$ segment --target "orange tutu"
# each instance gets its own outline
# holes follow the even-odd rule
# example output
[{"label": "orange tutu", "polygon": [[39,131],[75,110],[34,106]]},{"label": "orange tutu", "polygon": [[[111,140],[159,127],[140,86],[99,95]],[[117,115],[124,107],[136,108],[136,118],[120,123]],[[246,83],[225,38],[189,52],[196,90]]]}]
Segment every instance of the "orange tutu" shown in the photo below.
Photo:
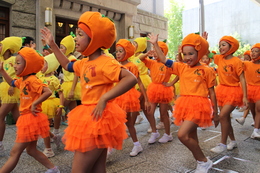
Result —
[{"label": "orange tutu", "polygon": [[216,95],[218,106],[222,106],[227,105],[237,106],[241,107],[243,104],[242,100],[243,96],[242,88],[239,86],[231,86],[221,85],[221,84],[217,86],[215,90],[216,94]]},{"label": "orange tutu", "polygon": [[173,99],[174,95],[173,87],[167,87],[162,84],[154,83],[152,83],[148,86],[147,93],[148,98],[151,103],[159,103],[166,104],[170,103]]},{"label": "orange tutu", "polygon": [[248,94],[247,92],[248,97],[248,101],[252,103],[255,103],[260,100],[260,86],[252,85],[247,85],[247,90]]},{"label": "orange tutu", "polygon": [[211,101],[207,97],[193,96],[181,96],[176,100],[174,108],[173,115],[175,117],[174,124],[179,125],[177,126],[181,125],[184,120],[191,121],[197,124],[198,126],[203,127],[207,127],[212,126],[212,122],[213,112]]},{"label": "orange tutu", "polygon": [[101,118],[97,121],[93,120],[91,114],[96,105],[80,105],[73,109],[68,115],[68,126],[65,130],[65,134],[63,138],[63,141],[65,145],[65,149],[71,151],[75,151],[86,152],[92,150],[96,148],[109,148],[122,149],[123,140],[128,137],[126,133],[126,127],[125,123],[127,122],[126,117],[126,113],[118,105],[114,103],[108,102],[104,111]]},{"label": "orange tutu", "polygon": [[124,111],[129,112],[139,112],[140,110],[140,102],[139,100],[140,94],[141,93],[134,88],[131,89],[125,93],[121,95],[116,98],[115,98],[114,102],[120,106],[118,107],[121,107]]},{"label": "orange tutu", "polygon": [[18,119],[16,124],[17,128],[17,134],[16,141],[14,142],[21,143],[22,143],[34,141],[38,140],[38,138],[45,138],[49,136],[49,129],[50,131],[49,122],[47,117],[48,116],[42,113],[37,113],[37,116],[35,116],[31,113],[27,113],[27,114],[20,115]]}]

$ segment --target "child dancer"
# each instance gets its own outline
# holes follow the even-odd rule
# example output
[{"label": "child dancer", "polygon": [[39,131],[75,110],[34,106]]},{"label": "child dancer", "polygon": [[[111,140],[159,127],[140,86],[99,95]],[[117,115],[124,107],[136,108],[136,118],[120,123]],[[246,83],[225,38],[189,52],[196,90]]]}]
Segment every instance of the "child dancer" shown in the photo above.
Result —
[{"label": "child dancer", "polygon": [[251,136],[251,138],[260,138],[260,108],[259,110],[260,104],[260,81],[259,76],[260,70],[260,43],[256,43],[258,44],[253,45],[251,49],[251,55],[252,61],[246,61],[244,62],[245,70],[245,79],[246,77],[248,95],[249,107],[252,113],[254,121],[255,121],[254,126],[254,130]]},{"label": "child dancer", "polygon": [[[47,115],[50,122],[54,119],[54,130],[52,134],[50,131],[50,137],[44,138],[45,147],[46,147],[43,152],[47,157],[51,157],[55,156],[50,144],[50,140],[51,138],[58,148],[60,145],[61,136],[59,132],[61,117],[62,110],[64,107],[64,99],[62,90],[60,86],[60,82],[58,78],[54,75],[54,73],[60,65],[56,58],[54,54],[53,53],[44,57],[44,66],[41,71],[44,75],[39,79],[43,81],[44,85],[45,84],[49,87],[52,92],[52,95],[42,103],[42,112]],[[57,92],[59,96],[59,98],[56,97],[55,94]]]},{"label": "child dancer", "polygon": [[[236,106],[241,106],[244,104],[245,107],[247,107],[247,95],[246,84],[243,69],[243,63],[238,57],[234,57],[233,54],[237,50],[239,46],[239,42],[234,38],[230,36],[225,36],[220,39],[219,45],[219,49],[220,55],[214,55],[214,63],[218,65],[219,84],[216,88],[216,95],[218,103],[220,110],[220,114],[219,114],[221,126],[221,142],[215,147],[210,150],[216,153],[220,153],[226,150],[231,150],[237,147],[233,130],[231,123],[230,114],[234,110]],[[227,139],[229,135],[231,141],[227,146]]]},{"label": "child dancer", "polygon": [[[141,151],[142,153],[143,149],[140,143],[137,138],[136,131],[134,126],[136,119],[137,115],[139,114],[140,108],[140,102],[139,100],[140,94],[134,87],[129,90],[129,91],[115,99],[115,103],[117,103],[121,108],[127,112],[127,120],[126,124],[128,128],[131,137],[134,143],[134,146],[131,153],[130,152],[130,156],[137,156]],[[145,110],[147,111],[150,107],[146,93],[145,89],[139,77],[139,74],[138,69],[136,65],[128,61],[127,59],[134,54],[134,48],[133,44],[129,41],[125,39],[120,39],[116,44],[116,58],[120,63],[137,77],[138,84],[142,94],[143,94],[145,101]]]},{"label": "child dancer", "polygon": [[[124,93],[133,87],[138,82],[133,74],[125,69],[114,59],[103,54],[101,48],[107,49],[112,46],[116,38],[116,31],[114,23],[108,18],[103,16],[98,12],[84,12],[79,19],[76,40],[76,50],[84,55],[89,57],[75,62],[69,61],[58,48],[54,41],[53,37],[47,27],[41,30],[43,39],[45,39],[47,44],[51,47],[56,57],[64,69],[74,72],[78,76],[80,76],[80,80],[82,91],[81,95],[82,105],[78,106],[68,114],[68,121],[69,125],[65,132],[64,138],[66,150],[75,151],[72,167],[72,173],[85,172],[93,172],[106,173],[106,168],[107,148],[121,149],[123,141],[127,137],[126,130],[126,114],[118,105],[112,102],[112,99]],[[118,82],[115,87],[114,82]]]},{"label": "child dancer", "polygon": [[[172,60],[166,59],[160,48],[157,42],[159,36],[149,35],[150,39],[149,41],[153,44],[156,51],[162,63],[169,67],[173,67],[172,72],[180,77],[180,97],[176,100],[175,105],[174,115],[175,119],[174,123],[181,126],[178,132],[178,137],[183,144],[191,151],[194,157],[197,161],[197,167],[195,173],[206,172],[211,168],[213,163],[210,159],[206,158],[201,149],[199,143],[197,133],[197,126],[206,127],[212,125],[212,106],[211,101],[213,104],[213,113],[215,125],[216,127],[218,123],[217,116],[217,106],[215,94],[214,90],[214,86],[215,76],[210,68],[204,65],[201,65],[199,62],[203,55],[205,55],[208,50],[208,44],[206,40],[200,36],[196,34],[190,34],[183,39],[181,47],[185,63],[173,62]],[[208,98],[208,93],[210,96],[210,101]]]},{"label": "child dancer", "polygon": [[[3,79],[3,82],[1,82],[0,87],[0,100],[1,104],[0,111],[0,153],[4,151],[4,147],[2,143],[5,131],[6,124],[5,123],[5,119],[9,112],[11,112],[14,120],[16,121],[19,116],[19,105],[18,107],[19,99],[19,89],[11,86]],[[14,68],[13,67],[15,63],[15,56],[12,56],[12,54],[17,53],[20,49],[22,45],[22,39],[19,37],[8,37],[6,38],[0,42],[0,59],[3,63],[4,68],[7,73],[11,78],[15,78],[16,77]]]},{"label": "child dancer", "polygon": [[14,66],[16,74],[21,79],[13,80],[5,71],[2,62],[0,65],[0,72],[3,76],[8,84],[20,89],[20,108],[19,108],[21,116],[20,115],[16,124],[17,128],[17,135],[15,143],[10,153],[10,157],[0,170],[0,173],[10,172],[14,169],[18,162],[21,154],[24,150],[26,148],[27,153],[34,158],[48,169],[46,173],[58,173],[60,172],[57,167],[52,164],[45,155],[36,148],[38,138],[40,137],[44,138],[49,136],[49,123],[46,115],[41,112],[41,103],[48,98],[52,94],[48,87],[39,80],[34,74],[40,71],[44,64],[44,59],[34,49],[27,47],[21,49],[16,57],[16,62]]},{"label": "child dancer", "polygon": [[[152,51],[147,52],[149,53],[142,55],[144,56],[140,56],[140,58],[150,70],[150,74],[152,82],[148,87],[147,89],[147,93],[149,101],[152,103],[151,110],[153,116],[155,111],[157,104],[159,104],[160,114],[161,121],[163,122],[165,128],[165,132],[163,136],[159,140],[160,143],[166,143],[172,141],[173,139],[172,135],[170,133],[170,125],[169,116],[168,112],[169,104],[172,100],[174,95],[172,86],[168,87],[163,85],[164,83],[169,81],[171,74],[171,69],[167,67],[162,63],[160,61],[156,54],[157,53],[153,54],[155,60],[150,59],[145,56],[149,55]],[[151,144],[156,142],[156,139],[160,137],[160,134],[157,132],[153,132],[148,142]],[[160,49],[164,51],[164,55],[166,55],[168,51],[168,50],[167,46],[164,46],[165,42],[164,44],[156,43],[161,45]]]}]

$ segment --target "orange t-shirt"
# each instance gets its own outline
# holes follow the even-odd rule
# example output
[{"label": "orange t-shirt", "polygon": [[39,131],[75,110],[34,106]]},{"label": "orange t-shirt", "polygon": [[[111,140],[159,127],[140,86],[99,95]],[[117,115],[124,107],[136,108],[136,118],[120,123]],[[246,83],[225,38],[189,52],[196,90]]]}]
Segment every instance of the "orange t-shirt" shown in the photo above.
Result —
[{"label": "orange t-shirt", "polygon": [[[43,84],[43,82],[35,76],[34,75],[30,75],[24,82],[22,78],[15,80],[14,85],[18,88],[20,89],[20,105],[19,110],[21,115],[23,114],[30,113],[31,111],[31,107],[32,103],[36,100],[42,95],[43,87],[47,87],[47,85],[45,84]],[[42,111],[41,106],[41,104],[38,104],[36,108],[36,110],[40,112]]]},{"label": "orange t-shirt", "polygon": [[192,95],[197,96],[208,97],[208,89],[214,86],[215,82],[215,75],[213,71],[210,67],[203,65],[192,67],[191,67],[184,63],[180,62],[174,62],[174,67],[173,65],[172,73],[178,75],[180,78],[180,95]]},{"label": "orange t-shirt", "polygon": [[167,67],[162,63],[155,60],[152,60],[148,58],[145,58],[143,61],[148,68],[150,69],[150,73],[151,79],[153,83],[159,83],[168,82],[171,76],[171,71],[172,69]]},{"label": "orange t-shirt", "polygon": [[251,85],[255,85],[260,86],[260,64],[256,64],[250,61],[244,61],[244,65],[245,69],[244,67],[245,76],[247,84]]},{"label": "orange t-shirt", "polygon": [[221,57],[223,56],[219,55],[215,55],[214,58],[214,63],[218,65],[218,72],[219,80],[220,84],[230,86],[240,86],[240,79],[239,77],[243,71],[243,62],[237,57],[232,57],[231,59],[227,60]]},{"label": "orange t-shirt", "polygon": [[136,76],[134,77],[138,77],[139,75],[139,73],[137,65],[133,64],[135,63],[130,62],[126,63],[128,64],[122,65],[132,73]]},{"label": "orange t-shirt", "polygon": [[114,83],[119,81],[119,77],[121,70],[122,66],[118,63],[118,61],[113,58],[109,57],[105,55],[101,55],[101,56],[94,60],[90,60],[87,58],[80,60],[76,61],[73,65],[73,69],[76,75],[80,77],[81,91],[81,100],[82,104],[97,104],[99,100],[102,95],[110,90],[114,85]]}]

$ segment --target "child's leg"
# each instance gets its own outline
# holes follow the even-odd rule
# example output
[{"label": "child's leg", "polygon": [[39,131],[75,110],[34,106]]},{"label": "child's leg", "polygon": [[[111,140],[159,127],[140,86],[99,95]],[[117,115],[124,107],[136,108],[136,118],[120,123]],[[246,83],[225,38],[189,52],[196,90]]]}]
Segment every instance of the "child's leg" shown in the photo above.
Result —
[{"label": "child's leg", "polygon": [[37,142],[38,141],[33,141],[31,142],[30,142],[26,149],[27,153],[40,163],[44,166],[49,169],[54,168],[54,166],[45,155],[36,148]]},{"label": "child's leg", "polygon": [[249,102],[249,108],[252,114],[254,120],[255,120],[256,110],[256,104],[254,103]]},{"label": "child's leg", "polygon": [[165,129],[165,133],[168,135],[170,135],[170,124],[169,119],[168,108],[168,104],[160,104],[160,115],[161,119],[164,124]]},{"label": "child's leg", "polygon": [[5,126],[5,118],[8,113],[16,106],[17,106],[17,103],[11,103],[5,104],[5,103],[1,105],[0,110],[0,141],[2,141],[4,136],[6,124]]},{"label": "child's leg", "polygon": [[19,108],[18,103],[15,103],[11,111],[13,117],[15,121],[17,121],[19,116],[20,116]]},{"label": "child's leg", "polygon": [[219,115],[221,126],[221,143],[226,145],[227,143],[227,141],[228,135],[232,141],[235,141],[235,139],[232,126],[231,125],[230,113],[235,109],[235,107],[231,105],[224,105],[221,110]]},{"label": "child's leg", "polygon": [[138,112],[128,112],[127,115],[127,120],[126,124],[128,128],[130,135],[133,141],[133,142],[137,142],[138,140],[137,138],[135,126],[134,126],[136,118],[138,114]]},{"label": "child's leg", "polygon": [[147,110],[146,111],[144,107],[142,107],[142,109],[146,117],[149,122],[150,125],[152,129],[152,132],[155,133],[156,131],[156,124],[154,116],[154,114],[156,107],[157,104],[155,103],[151,103],[151,109],[149,113]]},{"label": "child's leg", "polygon": [[249,108],[245,110],[244,109],[243,117],[246,118],[247,118],[247,117],[249,113]]},{"label": "child's leg", "polygon": [[28,143],[15,143],[11,150],[9,159],[7,161],[4,165],[0,170],[0,173],[3,173],[10,172],[14,169],[18,162],[21,154],[25,148],[30,144]]},{"label": "child's leg", "polygon": [[[95,168],[101,170],[100,173],[105,173],[105,163],[102,162],[104,158],[105,162],[106,162],[107,149],[101,148],[103,149],[99,149],[95,148],[95,149],[83,153],[78,151],[75,151],[74,157],[72,165],[72,173],[89,173],[97,170],[93,170],[93,169],[95,165]],[[100,167],[101,168],[96,168],[95,163],[96,164],[97,163]],[[105,157],[105,158],[102,157],[106,156]]]},{"label": "child's leg", "polygon": [[54,133],[57,134],[59,133],[59,131],[61,120],[61,114],[57,114],[59,115],[55,115],[54,120]]},{"label": "child's leg", "polygon": [[207,159],[203,153],[199,145],[197,134],[197,129],[198,125],[191,121],[184,121],[181,126],[178,132],[178,137],[181,142],[191,151],[193,155],[196,160],[206,162],[207,160]]},{"label": "child's leg", "polygon": [[91,172],[94,173],[105,173],[106,171],[106,163],[107,153],[107,149],[104,149],[100,156],[93,167]]},{"label": "child's leg", "polygon": [[255,104],[255,111],[256,115],[255,113],[255,120],[254,118],[255,124],[254,125],[255,129],[260,129],[260,101],[257,101]]}]

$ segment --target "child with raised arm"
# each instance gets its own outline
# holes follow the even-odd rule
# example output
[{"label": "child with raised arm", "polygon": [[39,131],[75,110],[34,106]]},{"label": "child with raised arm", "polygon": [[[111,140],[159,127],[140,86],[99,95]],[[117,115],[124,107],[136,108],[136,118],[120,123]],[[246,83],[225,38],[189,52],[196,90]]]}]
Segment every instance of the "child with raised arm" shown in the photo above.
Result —
[{"label": "child with raised arm", "polygon": [[[115,101],[121,108],[127,112],[127,120],[126,124],[128,128],[129,132],[134,144],[134,146],[131,152],[130,151],[130,156],[137,156],[141,151],[142,153],[143,149],[137,137],[135,128],[135,124],[136,118],[139,113],[140,109],[140,100],[139,102],[140,93],[133,87],[127,92],[116,98]],[[120,63],[137,77],[138,83],[140,90],[144,97],[145,101],[145,111],[149,112],[150,105],[146,94],[146,91],[139,76],[139,74],[137,66],[131,62],[130,63],[127,59],[134,54],[134,49],[135,49],[132,43],[128,40],[124,39],[120,39],[116,44],[116,58]],[[148,115],[152,116],[151,114]]]},{"label": "child with raised arm", "polygon": [[17,136],[9,158],[0,170],[0,173],[10,172],[14,169],[18,162],[21,154],[26,148],[27,153],[43,165],[48,169],[46,173],[58,173],[60,172],[57,167],[52,164],[45,155],[36,148],[38,138],[45,138],[49,136],[49,123],[46,115],[41,112],[41,103],[48,98],[52,94],[48,87],[40,80],[34,75],[39,71],[40,71],[44,64],[44,60],[42,56],[38,54],[35,50],[31,48],[26,47],[21,49],[16,57],[16,61],[14,67],[16,74],[21,79],[14,80],[6,73],[3,67],[3,63],[1,61],[0,68],[0,72],[3,76],[8,84],[12,86],[20,89],[20,115],[16,124],[17,128]]},{"label": "child with raised arm", "polygon": [[[232,150],[237,147],[237,143],[235,139],[230,117],[231,112],[235,109],[235,107],[244,105],[247,108],[248,103],[247,98],[247,89],[245,80],[243,67],[243,63],[240,58],[233,56],[233,55],[239,47],[239,43],[236,39],[231,36],[223,36],[219,42],[219,50],[220,54],[214,56],[214,63],[218,65],[219,84],[216,88],[216,95],[218,103],[220,110],[219,116],[221,125],[221,140],[219,144],[215,147],[210,150],[216,153],[220,153],[227,150]],[[228,137],[230,138],[230,142],[227,146],[227,141]]]},{"label": "child with raised arm", "polygon": [[[68,126],[65,130],[64,140],[65,144],[65,149],[71,151],[75,151],[72,166],[72,173],[78,173],[95,172],[102,173],[106,173],[106,168],[107,148],[122,149],[123,140],[127,138],[126,129],[126,113],[117,104],[113,103],[112,99],[124,93],[133,87],[137,82],[136,77],[130,72],[124,68],[113,58],[103,54],[101,48],[110,48],[116,39],[116,29],[114,23],[108,18],[103,16],[98,12],[85,12],[80,16],[78,23],[78,28],[76,32],[76,51],[80,52],[85,56],[89,57],[75,62],[70,62],[64,54],[59,49],[55,43],[52,35],[49,29],[45,28],[41,30],[43,38],[52,49],[56,57],[64,69],[74,73],[80,77],[81,91],[81,96],[82,104],[73,109],[68,115]],[[115,87],[114,82],[118,82]]]},{"label": "child with raised arm", "polygon": [[[197,161],[197,167],[194,173],[207,172],[212,166],[212,161],[205,157],[199,145],[197,133],[197,127],[207,127],[212,125],[212,119],[214,115],[214,119],[215,126],[218,126],[217,108],[217,104],[214,89],[215,76],[209,67],[200,64],[200,59],[208,52],[208,42],[200,36],[196,34],[190,34],[185,37],[182,42],[181,48],[183,55],[184,63],[177,62],[167,59],[161,50],[158,44],[158,35],[149,34],[150,41],[154,46],[155,51],[156,51],[161,62],[165,64],[168,67],[172,68],[172,73],[178,75],[180,78],[180,96],[175,103],[174,115],[175,119],[174,123],[177,125],[181,125],[178,133],[178,137],[183,144],[190,150]],[[209,94],[210,99],[207,98]]]}]

